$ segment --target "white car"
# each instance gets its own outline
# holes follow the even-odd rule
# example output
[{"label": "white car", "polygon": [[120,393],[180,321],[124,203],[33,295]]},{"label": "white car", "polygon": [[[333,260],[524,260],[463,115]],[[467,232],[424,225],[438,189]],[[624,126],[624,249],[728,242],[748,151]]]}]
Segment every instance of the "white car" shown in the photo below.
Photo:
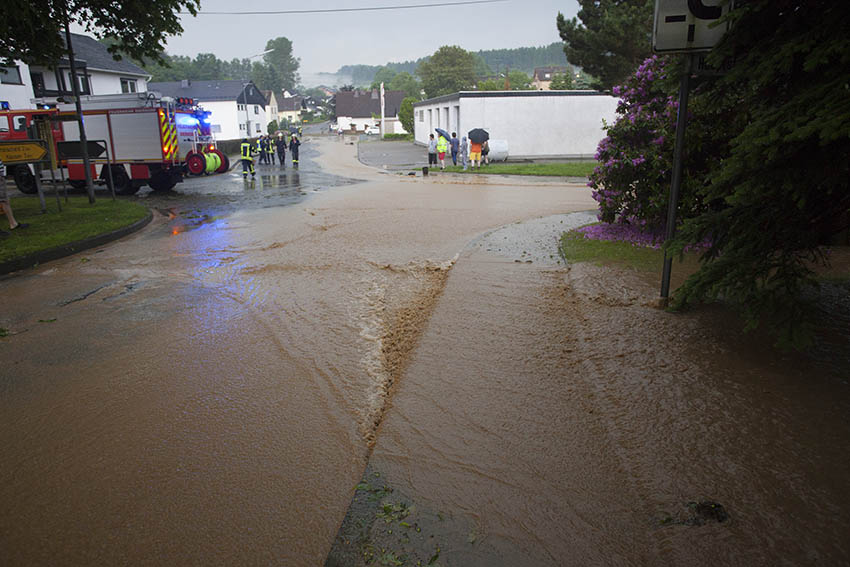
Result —
[{"label": "white car", "polygon": [[367,126],[364,132],[368,135],[380,135],[380,128],[377,126],[372,125],[374,126]]}]

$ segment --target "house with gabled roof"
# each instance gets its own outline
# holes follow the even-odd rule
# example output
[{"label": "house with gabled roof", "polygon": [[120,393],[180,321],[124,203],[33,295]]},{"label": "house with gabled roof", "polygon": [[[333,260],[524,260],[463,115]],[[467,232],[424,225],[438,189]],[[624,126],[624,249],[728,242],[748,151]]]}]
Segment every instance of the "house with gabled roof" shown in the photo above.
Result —
[{"label": "house with gabled roof", "polygon": [[[336,104],[336,112],[338,128],[347,131],[363,132],[369,126],[379,125],[381,113],[380,91],[376,89],[363,91],[359,90],[337,92],[335,96]],[[398,119],[398,113],[402,101],[406,95],[406,91],[385,91],[384,115],[385,119],[385,133],[406,133]]]},{"label": "house with gabled roof", "polygon": [[282,99],[278,106],[278,122],[282,123],[286,122],[291,125],[301,123],[302,101],[302,96],[290,96]]},{"label": "house with gabled roof", "polygon": [[536,67],[534,70],[531,85],[536,90],[550,90],[550,86],[553,78],[556,74],[568,74],[572,72],[569,67],[557,66],[547,66],[545,67]]},{"label": "house with gabled roof", "polygon": [[[93,38],[82,34],[71,34],[79,87],[81,95],[100,95],[139,92],[146,92],[150,74],[127,59],[116,61],[105,45]],[[10,108],[35,108],[56,105],[60,98],[69,99],[73,94],[69,60],[65,56],[53,68],[39,65],[29,66],[19,61],[13,66],[0,68],[0,101],[8,103]]]},{"label": "house with gabled roof", "polygon": [[274,117],[269,118],[267,111],[268,102],[264,94],[252,81],[232,80],[185,80],[174,82],[149,83],[148,90],[165,96],[176,98],[184,97],[193,99],[206,110],[211,112],[210,123],[212,134],[219,140],[231,140],[254,137],[266,133],[267,125]]}]

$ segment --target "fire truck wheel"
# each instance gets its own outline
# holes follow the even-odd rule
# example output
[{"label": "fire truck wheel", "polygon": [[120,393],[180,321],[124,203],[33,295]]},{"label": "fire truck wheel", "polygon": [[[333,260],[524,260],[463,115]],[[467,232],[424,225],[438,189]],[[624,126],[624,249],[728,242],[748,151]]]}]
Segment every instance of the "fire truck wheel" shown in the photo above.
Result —
[{"label": "fire truck wheel", "polygon": [[186,168],[191,175],[200,175],[204,173],[206,166],[206,162],[203,156],[199,154],[195,153],[191,153],[186,159]]},{"label": "fire truck wheel", "polygon": [[219,150],[215,149],[211,151],[217,154],[221,160],[221,164],[215,171],[215,173],[225,173],[229,171],[230,166],[228,157]]},{"label": "fire truck wheel", "polygon": [[29,194],[33,194],[37,192],[34,176],[28,167],[24,165],[20,165],[16,167],[15,166],[13,174],[14,180],[18,188],[22,193]]},{"label": "fire truck wheel", "polygon": [[166,191],[172,189],[176,184],[176,182],[171,174],[165,171],[158,171],[151,177],[148,183],[154,191]]},{"label": "fire truck wheel", "polygon": [[123,166],[111,166],[115,192],[117,195],[133,195],[138,191],[139,187],[133,184],[130,178],[127,174]]},{"label": "fire truck wheel", "polygon": [[84,180],[68,180],[68,181],[72,188],[79,190],[87,188],[86,187],[86,181]]}]

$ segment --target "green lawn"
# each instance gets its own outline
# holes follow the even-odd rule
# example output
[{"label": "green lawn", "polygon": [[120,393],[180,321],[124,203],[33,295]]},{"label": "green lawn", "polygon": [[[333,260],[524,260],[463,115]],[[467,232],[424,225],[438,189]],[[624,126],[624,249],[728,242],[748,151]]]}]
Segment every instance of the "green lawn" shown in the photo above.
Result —
[{"label": "green lawn", "polygon": [[[30,224],[29,228],[13,230],[8,237],[0,237],[0,262],[45,250],[125,227],[145,217],[149,213],[143,205],[122,200],[113,201],[109,198],[101,198],[93,205],[89,205],[87,197],[70,197],[68,204],[62,201],[62,212],[59,213],[55,199],[47,199],[47,214],[41,213],[38,199],[33,197],[15,198],[10,200],[13,212],[18,222]],[[4,215],[0,215],[0,230],[8,231],[8,225]]]},{"label": "green lawn", "polygon": [[663,264],[663,252],[652,248],[636,246],[628,242],[614,241],[592,240],[584,237],[584,235],[576,231],[570,231],[562,235],[559,249],[562,256],[568,263],[581,262],[588,262],[605,265],[610,264],[624,265],[640,271],[659,271]]},{"label": "green lawn", "polygon": [[[574,162],[552,163],[493,163],[475,170],[470,169],[464,172],[462,166],[447,166],[445,171],[475,174],[481,173],[515,175],[550,176],[577,177],[587,177],[599,163],[595,161],[576,161]],[[446,161],[450,163],[448,156]]]}]

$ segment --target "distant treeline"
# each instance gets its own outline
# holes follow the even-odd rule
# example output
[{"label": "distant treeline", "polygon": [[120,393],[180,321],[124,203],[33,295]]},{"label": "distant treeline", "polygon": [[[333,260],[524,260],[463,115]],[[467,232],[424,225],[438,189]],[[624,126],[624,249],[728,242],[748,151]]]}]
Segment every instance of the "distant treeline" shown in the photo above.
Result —
[{"label": "distant treeline", "polygon": [[[567,66],[567,60],[563,50],[563,43],[557,42],[541,47],[526,47],[510,49],[483,50],[477,52],[489,69],[486,74],[496,74],[503,71],[507,66],[512,70],[519,70],[531,76],[535,67],[552,66]],[[353,85],[370,85],[376,73],[382,66],[378,65],[344,65],[337,71],[338,75],[350,76]],[[384,66],[398,72],[407,72],[413,75],[420,63],[430,57],[424,57],[414,61],[394,62],[388,63]]]}]

